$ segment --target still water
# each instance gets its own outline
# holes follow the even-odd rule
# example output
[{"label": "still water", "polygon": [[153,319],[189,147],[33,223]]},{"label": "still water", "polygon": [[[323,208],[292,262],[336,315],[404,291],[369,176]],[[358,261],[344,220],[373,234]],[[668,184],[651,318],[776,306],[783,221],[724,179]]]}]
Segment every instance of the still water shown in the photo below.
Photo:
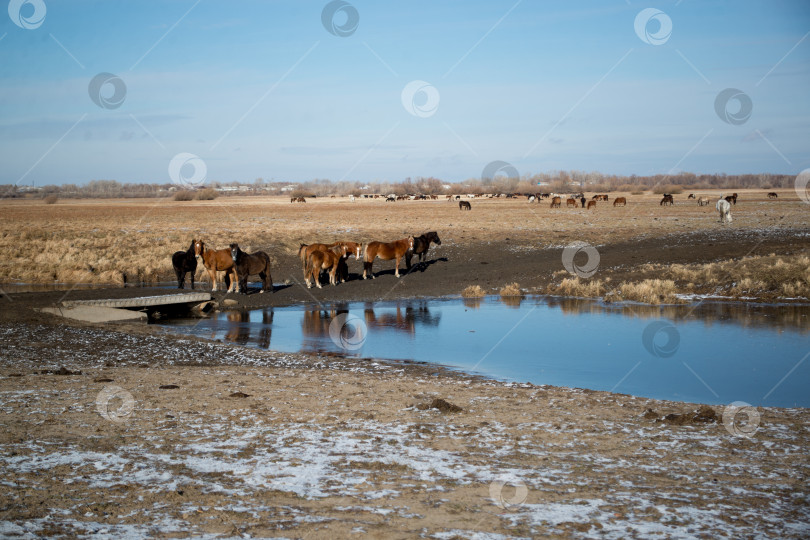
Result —
[{"label": "still water", "polygon": [[699,303],[683,306],[614,305],[590,300],[550,298],[503,299],[492,297],[480,299],[439,299],[368,303],[347,303],[324,306],[297,306],[250,311],[217,313],[206,319],[165,321],[162,325],[176,332],[286,352],[310,352],[329,351],[353,356],[386,359],[406,359],[443,365],[504,380],[612,391],[660,399],[718,404],[743,401],[756,406],[810,407],[810,306],[725,303]]}]

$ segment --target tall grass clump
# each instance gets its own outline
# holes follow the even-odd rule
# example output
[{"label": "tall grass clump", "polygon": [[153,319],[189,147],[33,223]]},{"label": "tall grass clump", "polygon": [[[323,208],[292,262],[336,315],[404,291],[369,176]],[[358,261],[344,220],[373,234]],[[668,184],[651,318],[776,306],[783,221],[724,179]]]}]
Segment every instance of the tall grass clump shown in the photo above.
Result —
[{"label": "tall grass clump", "polygon": [[189,190],[183,190],[177,191],[174,195],[173,200],[178,201],[190,201],[194,199],[194,192]]},{"label": "tall grass clump", "polygon": [[461,293],[462,297],[469,298],[475,298],[482,297],[486,295],[485,291],[478,285],[472,285],[465,288]]},{"label": "tall grass clump", "polygon": [[51,194],[44,198],[44,203],[47,204],[55,204],[58,200],[58,196],[54,194]]},{"label": "tall grass clump", "polygon": [[520,297],[524,296],[524,294],[520,287],[519,283],[513,282],[501,288],[499,294],[503,297]]},{"label": "tall grass clump", "polygon": [[206,188],[197,192],[195,198],[198,200],[213,200],[218,197],[218,192],[212,188]]}]

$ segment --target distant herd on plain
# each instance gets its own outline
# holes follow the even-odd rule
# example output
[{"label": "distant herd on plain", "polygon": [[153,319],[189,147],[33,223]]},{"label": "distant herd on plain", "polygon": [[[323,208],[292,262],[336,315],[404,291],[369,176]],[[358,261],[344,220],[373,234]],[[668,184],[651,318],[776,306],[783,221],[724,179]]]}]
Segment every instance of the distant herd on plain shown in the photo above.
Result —
[{"label": "distant herd on plain", "polygon": [[[330,285],[335,285],[348,279],[347,259],[352,256],[357,260],[362,258],[364,267],[362,278],[375,277],[371,267],[375,259],[395,260],[395,276],[400,277],[399,270],[400,260],[405,256],[406,268],[410,271],[412,255],[418,255],[421,264],[432,242],[441,246],[441,241],[437,232],[431,231],[418,236],[412,236],[391,242],[372,241],[365,244],[349,241],[340,241],[329,243],[301,244],[298,252],[307,287],[314,285],[321,289],[320,276],[322,271],[326,271]],[[184,287],[186,273],[190,273],[191,288],[193,289],[198,257],[202,261],[213,285],[212,291],[218,291],[218,274],[223,273],[228,292],[247,293],[247,282],[250,275],[258,275],[262,283],[260,292],[273,291],[269,254],[262,251],[247,254],[235,243],[224,249],[209,249],[202,240],[192,240],[190,247],[184,251],[177,251],[172,256],[172,262],[180,290]],[[478,195],[465,195],[467,199],[504,197],[509,198],[527,198],[530,203],[550,198],[550,208],[561,208],[563,196],[553,193],[536,193],[532,194]],[[595,194],[588,201],[583,193],[566,195],[566,207],[594,209],[598,201],[609,201],[608,194]],[[720,195],[715,204],[721,223],[732,223],[731,206],[737,203],[738,193],[727,196]],[[439,199],[435,196],[417,195],[405,196],[387,195],[384,200],[391,202],[399,200]],[[447,200],[458,201],[460,210],[472,210],[472,205],[460,195],[446,195]],[[699,206],[706,206],[712,201],[709,197],[689,194],[686,200],[695,200]],[[674,205],[674,199],[672,194],[663,194],[659,206]],[[613,206],[627,206],[627,197],[615,197]],[[291,202],[306,202],[305,197],[292,197]],[[778,199],[777,192],[769,192],[766,196],[770,199]],[[383,198],[376,195],[365,198]]]}]

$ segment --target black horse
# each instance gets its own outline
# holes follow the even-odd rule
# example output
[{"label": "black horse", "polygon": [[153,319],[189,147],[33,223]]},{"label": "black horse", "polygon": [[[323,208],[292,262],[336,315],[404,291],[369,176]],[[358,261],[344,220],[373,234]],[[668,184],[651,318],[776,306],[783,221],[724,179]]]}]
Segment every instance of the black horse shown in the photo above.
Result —
[{"label": "black horse", "polygon": [[437,245],[441,245],[441,241],[436,231],[431,231],[418,236],[414,236],[413,248],[407,251],[405,255],[406,265],[407,270],[411,268],[411,259],[413,255],[418,255],[420,264],[424,259],[429,249],[431,242],[435,243]]},{"label": "black horse", "polygon": [[179,289],[184,289],[185,276],[186,272],[190,272],[191,289],[194,290],[194,282],[197,265],[197,261],[195,255],[195,241],[193,238],[190,246],[187,251],[177,251],[172,256],[172,262],[174,270],[176,274]]},{"label": "black horse", "polygon": [[249,275],[259,275],[262,281],[261,294],[267,291],[274,292],[274,290],[270,268],[270,258],[265,252],[261,251],[249,254],[241,250],[236,242],[230,245],[231,256],[235,266],[239,282],[240,291],[244,294],[248,294],[247,285]]}]

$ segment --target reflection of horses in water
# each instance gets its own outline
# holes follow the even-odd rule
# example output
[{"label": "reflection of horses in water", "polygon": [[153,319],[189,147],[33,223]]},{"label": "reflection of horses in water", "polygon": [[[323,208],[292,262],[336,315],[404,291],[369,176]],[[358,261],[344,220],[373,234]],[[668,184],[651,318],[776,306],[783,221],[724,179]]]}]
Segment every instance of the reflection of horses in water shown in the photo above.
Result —
[{"label": "reflection of horses in water", "polygon": [[409,302],[402,306],[399,302],[393,312],[383,310],[378,308],[376,312],[372,304],[367,304],[364,313],[364,318],[368,329],[376,328],[379,329],[392,329],[412,335],[415,334],[416,326],[418,325],[435,327],[439,325],[440,316],[431,314],[426,302],[421,302],[416,305]]},{"label": "reflection of horses in water", "polygon": [[227,313],[228,329],[224,337],[226,341],[237,343],[241,345],[246,345],[250,339],[250,324],[249,311],[244,310],[238,311],[231,311]]},{"label": "reflection of horses in water", "polygon": [[302,328],[302,337],[317,338],[313,340],[304,339],[302,343],[302,349],[313,351],[320,351],[334,349],[331,345],[322,346],[321,342],[331,343],[330,339],[330,326],[335,318],[342,314],[348,314],[350,310],[345,305],[341,305],[328,309],[314,309],[304,311],[301,322]]}]

